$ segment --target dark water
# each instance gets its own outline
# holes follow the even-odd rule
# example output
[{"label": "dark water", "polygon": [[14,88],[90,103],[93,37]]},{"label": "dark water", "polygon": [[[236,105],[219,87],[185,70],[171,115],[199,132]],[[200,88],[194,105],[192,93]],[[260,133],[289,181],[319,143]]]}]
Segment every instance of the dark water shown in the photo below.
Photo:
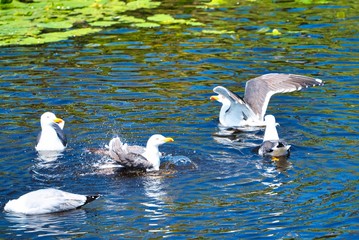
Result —
[{"label": "dark water", "polygon": [[[107,30],[97,35],[48,45],[4,48],[0,49],[1,136],[0,141],[0,205],[29,191],[47,187],[53,187],[72,192],[84,194],[100,193],[102,198],[81,209],[63,213],[37,216],[21,216],[0,212],[0,238],[120,238],[155,238],[166,237],[180,239],[195,237],[215,238],[294,239],[323,238],[352,239],[358,236],[358,119],[359,65],[358,4],[349,1],[345,3],[331,2],[321,5],[306,5],[290,3],[252,3],[212,9],[186,5],[177,14],[192,16],[215,26],[236,31],[232,33],[215,35],[202,33],[203,27],[196,28],[185,26],[179,29],[164,28],[139,30],[124,26]],[[292,153],[287,161],[275,163],[258,156],[251,150],[261,143],[262,131],[238,135],[233,139],[213,137],[217,131],[219,104],[209,101],[214,86],[221,85],[242,94],[246,80],[270,72],[297,73],[326,80],[325,86],[273,97],[267,112],[275,115],[280,124],[279,135],[292,145]],[[107,160],[85,151],[86,147],[103,147],[116,133],[131,143],[144,145],[150,135],[157,133],[174,138],[176,142],[163,145],[161,150],[173,156],[187,156],[197,165],[198,169],[184,169],[143,176],[123,176],[101,167]],[[52,163],[38,160],[34,147],[41,113],[51,110],[64,120],[69,146],[62,157]],[[284,33],[280,36],[267,35],[256,31],[263,27],[277,28]],[[171,4],[164,3],[163,9]]]}]

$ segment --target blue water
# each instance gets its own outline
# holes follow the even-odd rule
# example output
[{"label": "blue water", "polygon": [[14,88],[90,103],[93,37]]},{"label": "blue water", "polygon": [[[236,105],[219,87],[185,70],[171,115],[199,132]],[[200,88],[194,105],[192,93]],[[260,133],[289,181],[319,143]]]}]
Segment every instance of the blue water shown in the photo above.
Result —
[{"label": "blue water", "polygon": [[[214,35],[201,33],[202,29],[185,26],[180,29],[132,29],[128,26],[110,29],[93,36],[40,46],[4,47],[0,49],[0,89],[1,97],[0,121],[2,128],[0,135],[0,208],[9,200],[36,189],[51,187],[82,194],[102,194],[101,198],[81,209],[62,213],[37,216],[21,216],[0,211],[0,238],[102,238],[107,239],[130,238],[167,238],[180,239],[202,237],[206,238],[279,239],[308,239],[319,238],[352,239],[358,236],[358,150],[359,34],[354,24],[359,18],[350,10],[351,2],[338,8],[347,13],[346,18],[330,20],[328,16],[339,7],[330,5],[302,5],[286,8],[279,4],[277,9],[268,9],[269,13],[262,15],[255,14],[255,6],[207,9],[196,9],[210,21],[217,19],[228,23],[228,28],[239,27],[235,33]],[[246,80],[270,72],[279,72],[301,74],[323,79],[326,85],[295,93],[276,95],[272,98],[267,112],[276,116],[280,136],[292,146],[291,156],[286,161],[272,162],[257,155],[252,150],[262,142],[263,131],[237,134],[231,138],[217,138],[219,103],[209,101],[214,86],[222,85],[242,95]],[[187,156],[198,167],[141,176],[128,176],[100,167],[108,161],[98,155],[87,153],[86,148],[104,147],[114,135],[119,135],[130,143],[144,145],[150,135],[155,133],[174,138],[175,142],[163,145],[160,150],[171,156]],[[70,143],[63,156],[52,162],[40,161],[34,148],[40,127],[39,118],[44,111],[52,111],[66,121],[65,128]],[[286,34],[279,36],[266,35],[255,30],[267,25],[279,28]],[[289,21],[271,20],[270,15],[284,15]]]}]

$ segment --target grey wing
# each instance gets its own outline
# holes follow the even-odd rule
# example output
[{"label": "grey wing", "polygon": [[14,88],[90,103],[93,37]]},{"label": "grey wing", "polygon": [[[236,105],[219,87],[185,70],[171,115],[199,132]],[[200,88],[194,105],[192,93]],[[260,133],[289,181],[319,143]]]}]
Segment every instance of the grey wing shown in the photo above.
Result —
[{"label": "grey wing", "polygon": [[302,88],[306,88],[319,85],[324,85],[322,80],[300,75],[290,74],[270,73],[272,74],[266,74],[250,80],[246,84],[245,92],[243,100],[248,104],[249,104],[254,113],[262,120],[264,116],[268,106],[271,96],[277,93],[281,93],[297,91],[301,90]]},{"label": "grey wing", "polygon": [[145,149],[139,146],[129,146],[126,144],[124,145],[118,137],[116,137],[111,140],[109,144],[109,154],[111,158],[126,168],[137,169],[147,169],[152,167],[152,165],[146,158],[141,155],[142,151]]},{"label": "grey wing", "polygon": [[141,146],[135,145],[131,146],[128,146],[127,148],[129,152],[139,154],[143,154],[145,152],[145,148]]},{"label": "grey wing", "polygon": [[226,88],[222,86],[218,86],[213,89],[213,91],[216,93],[222,95],[229,99],[232,103],[235,103],[244,104],[244,103],[243,99],[236,94]]},{"label": "grey wing", "polygon": [[120,158],[126,154],[127,154],[127,150],[124,146],[120,139],[121,138],[116,137],[112,139],[111,140],[109,144],[109,155],[112,159],[116,161],[120,161]]},{"label": "grey wing", "polygon": [[153,167],[152,165],[146,158],[139,154],[133,153],[121,154],[112,151],[110,154],[115,154],[118,156],[114,160],[124,167],[130,169],[134,169],[145,170]]},{"label": "grey wing", "polygon": [[259,155],[263,156],[269,153],[273,152],[273,148],[279,143],[270,141],[266,141],[264,142],[263,142],[258,150]]},{"label": "grey wing", "polygon": [[66,136],[64,132],[60,127],[59,125],[55,123],[54,125],[53,123],[53,128],[54,128],[58,137],[64,146],[68,145],[67,144],[67,140]]}]

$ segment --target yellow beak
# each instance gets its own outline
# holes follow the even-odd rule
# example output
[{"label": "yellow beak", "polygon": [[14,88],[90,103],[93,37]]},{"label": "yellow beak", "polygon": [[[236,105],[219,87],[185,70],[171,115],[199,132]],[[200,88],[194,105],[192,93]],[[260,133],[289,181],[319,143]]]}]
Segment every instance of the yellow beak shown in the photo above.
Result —
[{"label": "yellow beak", "polygon": [[60,118],[55,118],[54,121],[56,123],[60,123],[64,121]]},{"label": "yellow beak", "polygon": [[166,138],[165,137],[164,142],[173,142],[175,140],[172,138]]},{"label": "yellow beak", "polygon": [[219,99],[219,97],[217,96],[212,96],[211,95],[210,100],[214,100],[218,101]]}]

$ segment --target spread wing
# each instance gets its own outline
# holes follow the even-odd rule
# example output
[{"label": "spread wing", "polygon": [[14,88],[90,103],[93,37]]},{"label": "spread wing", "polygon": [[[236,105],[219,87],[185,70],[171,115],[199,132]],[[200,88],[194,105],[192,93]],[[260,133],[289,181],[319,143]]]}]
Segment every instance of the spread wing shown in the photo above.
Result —
[{"label": "spread wing", "polygon": [[244,100],[250,107],[260,120],[263,120],[263,118],[267,109],[271,96],[277,93],[281,93],[297,91],[301,90],[302,88],[306,88],[319,85],[324,85],[322,80],[306,76],[290,74],[270,73],[272,74],[266,74],[253,79],[247,81],[245,89]]}]

